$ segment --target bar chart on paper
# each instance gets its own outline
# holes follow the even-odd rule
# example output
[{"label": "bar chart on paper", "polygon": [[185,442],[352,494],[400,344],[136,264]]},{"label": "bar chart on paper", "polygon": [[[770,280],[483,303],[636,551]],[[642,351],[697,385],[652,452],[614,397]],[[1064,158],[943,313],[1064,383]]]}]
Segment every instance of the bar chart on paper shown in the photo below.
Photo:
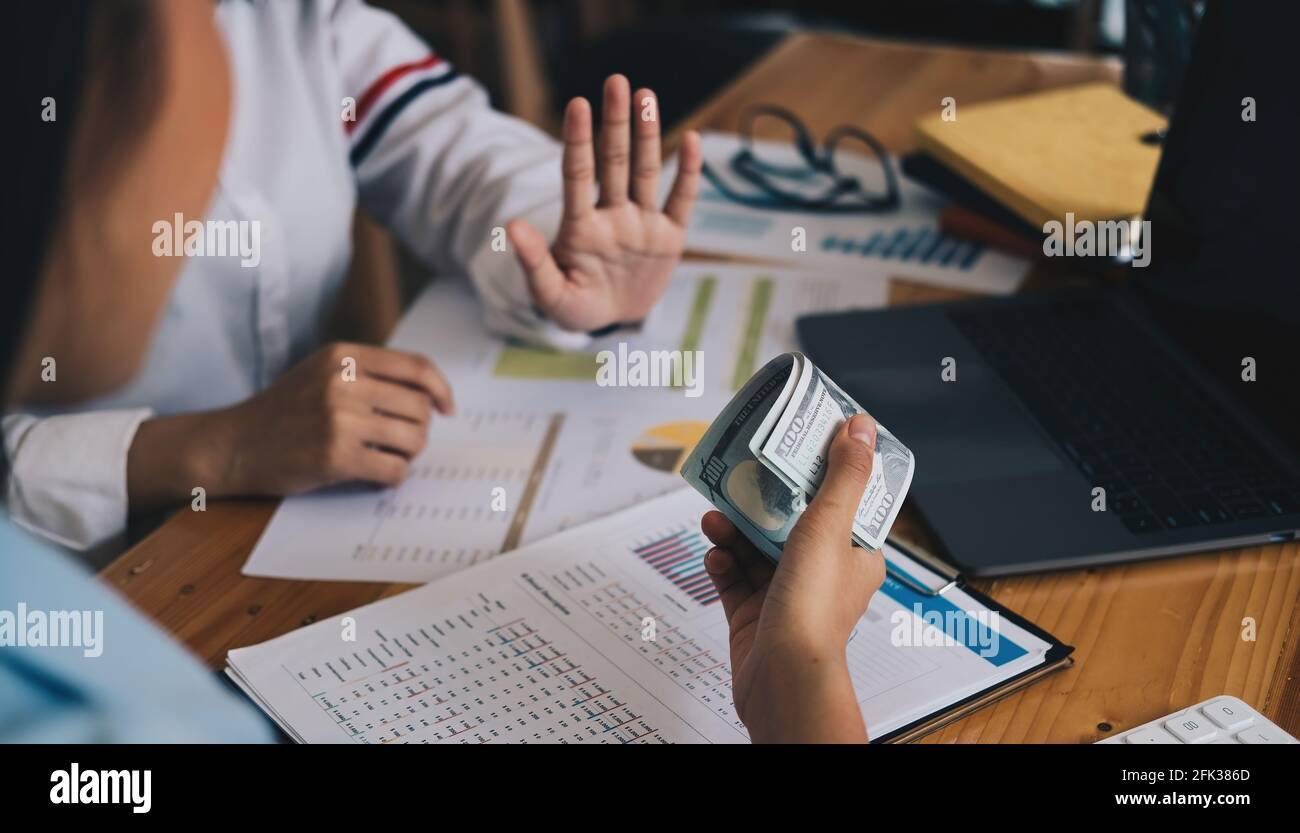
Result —
[{"label": "bar chart on paper", "polygon": [[708,542],[699,531],[681,530],[665,537],[650,541],[634,548],[633,552],[645,563],[700,605],[709,605],[718,601],[718,595],[704,565],[704,558],[710,548]]},{"label": "bar chart on paper", "polygon": [[[884,307],[889,301],[890,277],[885,270],[855,267],[847,272],[839,262],[821,271],[805,262],[782,269],[750,265],[688,262],[680,266],[646,320],[595,337],[579,352],[545,349],[500,339],[481,326],[476,296],[459,282],[436,282],[421,296],[394,338],[395,346],[435,357],[446,376],[465,399],[511,407],[548,408],[562,400],[566,412],[621,410],[633,399],[676,419],[711,418],[768,358],[797,348],[795,319],[814,312]],[[617,356],[620,351],[671,362],[672,371],[680,370],[682,378],[667,385],[600,384],[601,351]],[[819,253],[814,236],[810,238],[808,256]],[[681,358],[691,351],[697,355],[689,367]],[[688,368],[702,383],[686,378]]]},{"label": "bar chart on paper", "polygon": [[[692,602],[634,552],[644,545],[690,527],[701,508],[695,495],[678,492],[692,508],[653,524],[634,524],[607,540],[584,535],[556,549],[553,558],[534,559],[515,570],[510,556],[351,612],[355,641],[339,641],[339,620],[318,623],[256,648],[231,651],[229,672],[239,685],[272,712],[282,727],[299,741],[380,744],[413,743],[559,743],[646,744],[744,740],[747,735],[733,708],[725,623],[718,606],[702,607]],[[603,525],[618,527],[613,517]]]},{"label": "bar chart on paper", "polygon": [[[702,604],[682,587],[690,573],[652,565],[656,553],[680,549],[685,563],[702,554],[702,544],[687,539],[708,504],[694,492],[679,491],[522,548],[514,554],[299,629],[262,644],[229,652],[227,673],[296,741],[339,743],[607,743],[743,742],[748,735],[735,710],[728,624],[719,603]],[[895,637],[900,624],[928,627],[921,616],[885,593],[877,593],[846,646],[849,670],[866,725],[885,735],[1039,665],[1049,644],[1008,620],[1000,622],[999,636],[1027,649],[1000,666],[961,641],[899,644]],[[965,610],[987,610],[957,587],[943,600]],[[887,549],[887,558],[919,571],[903,554]]]},{"label": "bar chart on paper", "polygon": [[[904,178],[898,181],[899,205],[890,211],[851,213],[809,212],[791,204],[757,207],[735,199],[712,184],[703,185],[687,238],[687,247],[698,253],[769,259],[835,274],[875,274],[975,292],[1004,293],[1016,291],[1029,269],[1031,261],[946,235],[940,229],[940,213],[946,203],[923,187]],[[758,139],[749,142],[733,134],[705,132],[702,143],[703,155],[716,175],[726,180],[727,191],[766,201],[770,196],[746,177],[736,175],[732,162],[741,151],[761,156],[768,165],[802,169],[806,163],[795,145]],[[835,155],[840,174],[856,178],[870,190],[883,185],[884,173],[878,161],[868,156],[841,150]],[[822,180],[807,176],[808,198],[818,193]]]},{"label": "bar chart on paper", "polygon": [[492,372],[495,377],[532,380],[562,380],[591,382],[595,379],[598,365],[596,355],[602,349],[612,349],[622,340],[632,349],[663,349],[670,346],[685,352],[698,349],[716,292],[718,279],[710,274],[692,280],[686,277],[669,285],[659,305],[659,315],[670,320],[662,322],[660,333],[643,334],[632,329],[620,330],[608,338],[596,340],[591,350],[583,352],[563,352],[544,348],[510,344],[503,346]]},{"label": "bar chart on paper", "polygon": [[[559,414],[476,412],[441,438],[436,454],[420,456],[409,469],[407,482],[381,496],[373,508],[371,533],[353,548],[354,560],[380,559],[442,561],[469,558],[470,563],[517,546],[539,479],[564,418]],[[458,547],[455,553],[438,543],[440,535],[463,542],[467,537],[450,531],[461,524],[483,532],[479,547]],[[499,502],[493,507],[494,489]]]},{"label": "bar chart on paper", "polygon": [[395,489],[351,487],[287,499],[278,510],[244,568],[245,574],[300,579],[424,582],[477,563],[518,546],[552,452],[564,422],[563,414],[518,410],[487,410],[471,412],[436,423],[424,452],[409,463],[407,480]]},{"label": "bar chart on paper", "polygon": [[905,264],[916,263],[965,270],[973,268],[985,250],[983,245],[948,236],[934,227],[920,226],[900,228],[889,232],[878,231],[868,235],[857,236],[829,233],[820,240],[819,248],[823,253],[862,258],[873,258]]}]

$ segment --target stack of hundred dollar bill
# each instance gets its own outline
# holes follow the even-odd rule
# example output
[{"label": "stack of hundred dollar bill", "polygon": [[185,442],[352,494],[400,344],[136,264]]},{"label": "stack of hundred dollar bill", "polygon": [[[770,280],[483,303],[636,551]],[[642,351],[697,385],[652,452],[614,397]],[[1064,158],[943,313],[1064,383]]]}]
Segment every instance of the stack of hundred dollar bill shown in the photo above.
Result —
[{"label": "stack of hundred dollar bill", "polygon": [[[865,410],[800,353],[786,353],[769,362],[749,380],[717,418],[680,469],[683,477],[731,520],[768,558],[778,560],[788,535],[825,477],[830,443],[844,421]],[[852,541],[863,547],[876,550],[883,544],[907,494],[915,467],[913,453],[879,423],[871,474],[853,523]]]}]

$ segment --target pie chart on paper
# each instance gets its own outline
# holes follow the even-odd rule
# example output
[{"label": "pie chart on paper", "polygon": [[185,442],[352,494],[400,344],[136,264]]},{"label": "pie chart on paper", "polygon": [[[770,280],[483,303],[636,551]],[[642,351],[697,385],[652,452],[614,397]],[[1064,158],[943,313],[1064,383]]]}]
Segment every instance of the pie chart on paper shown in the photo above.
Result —
[{"label": "pie chart on paper", "polygon": [[676,474],[688,454],[692,451],[709,427],[709,423],[698,421],[684,421],[667,423],[650,428],[633,442],[631,450],[633,456],[645,466],[669,474]]}]

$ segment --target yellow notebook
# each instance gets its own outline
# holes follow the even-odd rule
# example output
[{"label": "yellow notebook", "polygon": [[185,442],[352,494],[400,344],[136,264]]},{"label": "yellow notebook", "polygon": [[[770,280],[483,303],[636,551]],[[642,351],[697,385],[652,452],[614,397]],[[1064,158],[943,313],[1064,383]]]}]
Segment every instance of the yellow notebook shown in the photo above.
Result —
[{"label": "yellow notebook", "polygon": [[958,103],[955,121],[944,121],[940,114],[920,120],[917,127],[920,148],[1037,227],[1051,220],[1064,221],[1068,211],[1078,220],[1096,221],[1132,217],[1143,212],[1159,158],[1160,146],[1141,142],[1141,137],[1166,126],[1166,118],[1130,99],[1111,85],[1092,83],[963,107]]}]

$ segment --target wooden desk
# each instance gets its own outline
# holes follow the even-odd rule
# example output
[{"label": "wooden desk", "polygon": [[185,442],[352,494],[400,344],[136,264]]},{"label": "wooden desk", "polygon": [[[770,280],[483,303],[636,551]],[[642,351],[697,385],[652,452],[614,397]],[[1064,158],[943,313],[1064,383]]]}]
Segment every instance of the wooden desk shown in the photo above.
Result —
[{"label": "wooden desk", "polygon": [[[1221,693],[1239,695],[1293,734],[1300,734],[1300,545],[1293,543],[1123,566],[1000,579],[979,584],[985,591],[1076,647],[1076,666],[930,736],[929,741],[1026,741],[1089,742]],[[1084,58],[922,47],[826,35],[792,35],[690,119],[689,126],[734,129],[741,109],[754,101],[781,104],[799,113],[818,136],[845,121],[865,127],[896,151],[908,148],[915,117],[935,110],[946,95],[963,105],[1008,94],[1096,79],[1119,80],[1118,64]],[[150,537],[105,569],[102,575],[217,669],[230,648],[253,644],[406,588],[392,585],[264,580],[241,576],[240,569],[274,510],[274,502],[213,502],[204,513],[181,511]],[[896,304],[945,297],[942,292],[899,280],[890,295]],[[1243,640],[1243,619],[1254,619],[1255,641]]]}]

